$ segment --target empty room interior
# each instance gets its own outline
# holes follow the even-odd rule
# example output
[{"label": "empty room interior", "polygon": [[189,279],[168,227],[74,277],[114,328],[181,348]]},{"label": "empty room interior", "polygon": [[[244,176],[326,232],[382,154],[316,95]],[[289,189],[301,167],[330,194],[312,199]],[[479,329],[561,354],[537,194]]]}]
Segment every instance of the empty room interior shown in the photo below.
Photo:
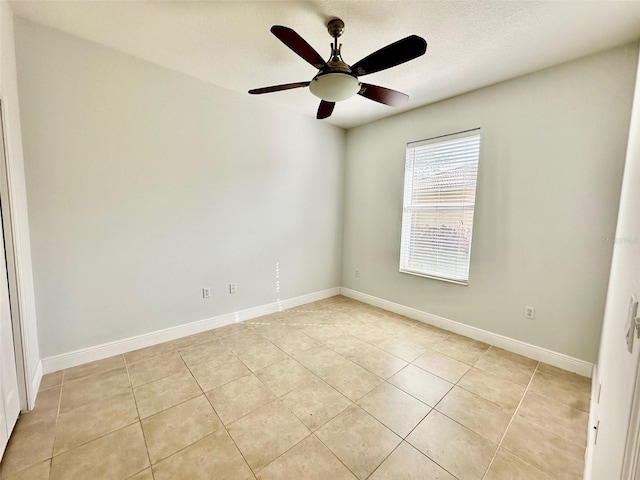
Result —
[{"label": "empty room interior", "polygon": [[0,204],[5,272],[0,275],[0,471],[1,480],[186,480],[213,479],[640,480],[640,145],[640,1],[542,1],[14,1],[0,0]]}]

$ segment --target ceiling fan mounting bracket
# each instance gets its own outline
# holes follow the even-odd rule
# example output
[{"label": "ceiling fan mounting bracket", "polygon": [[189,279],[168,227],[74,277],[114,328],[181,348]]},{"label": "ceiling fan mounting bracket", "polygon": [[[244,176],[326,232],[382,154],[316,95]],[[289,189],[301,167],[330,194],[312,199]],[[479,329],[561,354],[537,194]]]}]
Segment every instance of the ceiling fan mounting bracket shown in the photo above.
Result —
[{"label": "ceiling fan mounting bracket", "polygon": [[337,38],[341,36],[344,32],[345,26],[344,22],[338,18],[334,18],[328,22],[327,27],[328,32],[333,38]]}]

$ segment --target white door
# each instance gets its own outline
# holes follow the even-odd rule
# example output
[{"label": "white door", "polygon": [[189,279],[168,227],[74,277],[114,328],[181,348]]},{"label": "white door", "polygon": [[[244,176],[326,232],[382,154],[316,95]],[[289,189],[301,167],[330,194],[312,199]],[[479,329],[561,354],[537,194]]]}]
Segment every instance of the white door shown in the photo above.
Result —
[{"label": "white door", "polygon": [[640,368],[636,367],[636,373],[634,394],[632,402],[631,412],[629,426],[629,430],[627,434],[627,441],[623,463],[621,480],[636,480],[640,479]]},{"label": "white door", "polygon": [[[20,402],[18,388],[12,326],[7,273],[7,268],[4,244],[4,235],[0,240],[0,459],[4,451],[10,435],[20,412]],[[2,118],[0,108],[0,162],[5,163],[5,157]]]}]

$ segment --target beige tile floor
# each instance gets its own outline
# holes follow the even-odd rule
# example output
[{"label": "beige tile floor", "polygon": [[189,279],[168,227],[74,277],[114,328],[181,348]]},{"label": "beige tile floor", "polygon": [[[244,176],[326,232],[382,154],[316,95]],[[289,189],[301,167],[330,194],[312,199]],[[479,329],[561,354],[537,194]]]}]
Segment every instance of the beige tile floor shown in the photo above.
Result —
[{"label": "beige tile floor", "polygon": [[322,301],[44,376],[35,410],[20,417],[0,467],[2,480],[86,480],[313,479],[542,480],[582,478],[590,388],[589,379],[339,296]]}]

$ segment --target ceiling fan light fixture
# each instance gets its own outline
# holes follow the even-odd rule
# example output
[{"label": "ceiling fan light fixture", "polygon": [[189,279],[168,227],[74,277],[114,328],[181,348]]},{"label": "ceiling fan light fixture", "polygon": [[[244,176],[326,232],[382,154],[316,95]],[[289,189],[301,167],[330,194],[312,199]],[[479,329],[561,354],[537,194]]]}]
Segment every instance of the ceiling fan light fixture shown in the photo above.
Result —
[{"label": "ceiling fan light fixture", "polygon": [[341,59],[341,44],[338,44],[338,39],[344,31],[344,22],[336,17],[328,22],[327,29],[333,40],[330,59],[326,62],[319,53],[291,28],[280,25],[271,26],[271,33],[301,58],[319,71],[311,81],[283,84],[249,90],[248,94],[263,94],[292,89],[308,87],[313,95],[321,99],[316,115],[316,119],[325,119],[332,115],[336,102],[345,100],[357,94],[372,101],[391,106],[403,106],[408,100],[408,95],[397,91],[359,81],[357,77],[381,71],[405,63],[426,53],[427,44],[424,39],[416,35],[411,35],[380,49],[350,66]]},{"label": "ceiling fan light fixture", "polygon": [[309,88],[312,94],[321,99],[330,102],[336,102],[345,100],[355,95],[360,91],[361,87],[360,83],[357,78],[349,74],[340,72],[328,73],[317,75],[310,83]]}]

